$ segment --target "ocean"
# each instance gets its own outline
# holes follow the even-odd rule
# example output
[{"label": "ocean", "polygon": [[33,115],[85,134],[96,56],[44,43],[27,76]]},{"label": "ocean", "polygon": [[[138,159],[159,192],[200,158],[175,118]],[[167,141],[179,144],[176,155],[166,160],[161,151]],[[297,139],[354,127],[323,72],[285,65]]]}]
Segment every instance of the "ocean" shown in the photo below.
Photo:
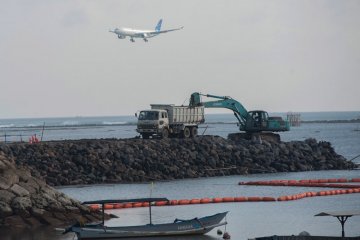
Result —
[{"label": "ocean", "polygon": [[[315,214],[326,211],[356,210],[360,212],[360,194],[346,194],[321,197],[306,198],[294,201],[282,202],[253,202],[153,207],[153,223],[162,223],[172,221],[176,218],[187,219],[209,215],[219,212],[228,211],[226,231],[230,233],[232,239],[242,240],[257,237],[277,235],[296,235],[303,231],[308,231],[311,235],[328,236],[341,236],[341,226],[337,219],[332,217],[314,217]],[[208,178],[190,179],[137,184],[115,184],[57,187],[58,190],[80,201],[104,199],[152,197],[166,197],[170,199],[187,199],[208,197],[263,196],[269,196],[276,197],[310,191],[320,191],[322,188],[254,186],[237,185],[241,181],[249,181],[283,179],[288,179],[351,178],[360,178],[360,170],[342,171],[324,171],[264,174],[258,174],[243,176],[229,176]],[[136,118],[132,116],[86,117],[29,119],[0,119],[0,141],[6,142],[21,141],[27,141],[29,137],[34,134],[45,141],[69,139],[98,138],[131,138],[136,137]],[[313,137],[319,141],[329,141],[338,153],[349,159],[354,158],[354,162],[360,163],[360,159],[355,157],[360,154],[360,121],[348,121],[359,118],[360,112],[322,112],[318,113],[301,113],[302,120],[307,122],[298,127],[292,127],[289,132],[280,133],[282,141],[298,141]],[[218,135],[226,138],[229,133],[238,132],[236,120],[232,114],[213,114],[206,116],[206,123],[200,126],[199,134]],[[66,240],[74,239],[74,235],[63,235],[51,228],[45,228],[34,231],[26,230],[19,232],[0,231],[0,235],[6,239],[36,239],[43,240],[47,239]],[[120,217],[106,222],[106,225],[127,225],[148,224],[148,208],[137,208],[135,209],[120,209],[108,211]],[[360,236],[360,216],[353,216],[346,221],[345,228],[346,236]],[[192,239],[218,240],[223,239],[213,230],[209,234],[200,237],[160,238],[169,240]],[[277,113],[276,115],[285,115],[285,113]]]}]

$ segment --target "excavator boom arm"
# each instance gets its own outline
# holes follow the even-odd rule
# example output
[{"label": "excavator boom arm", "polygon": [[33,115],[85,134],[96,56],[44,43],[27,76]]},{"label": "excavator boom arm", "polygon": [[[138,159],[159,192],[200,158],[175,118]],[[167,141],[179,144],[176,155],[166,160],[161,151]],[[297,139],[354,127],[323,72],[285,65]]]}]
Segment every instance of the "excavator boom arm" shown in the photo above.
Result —
[{"label": "excavator boom arm", "polygon": [[[235,100],[230,97],[224,96],[219,96],[207,94],[201,94],[196,92],[191,95],[190,104],[190,106],[197,106],[201,105],[205,107],[206,108],[225,108],[233,111],[236,118],[241,126],[245,126],[246,121],[248,117],[248,112],[242,104]],[[221,100],[214,101],[202,102],[200,96],[203,96],[211,98],[216,98]]]}]

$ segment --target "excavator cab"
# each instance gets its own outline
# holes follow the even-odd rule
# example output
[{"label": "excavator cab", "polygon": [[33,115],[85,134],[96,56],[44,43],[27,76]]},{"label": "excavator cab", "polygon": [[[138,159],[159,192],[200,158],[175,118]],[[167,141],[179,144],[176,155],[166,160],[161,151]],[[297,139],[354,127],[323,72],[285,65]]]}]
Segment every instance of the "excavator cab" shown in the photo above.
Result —
[{"label": "excavator cab", "polygon": [[254,110],[256,111],[249,111],[248,113],[248,117],[247,119],[245,129],[246,127],[246,131],[254,132],[258,132],[262,131],[267,130],[268,125],[268,121],[269,117],[267,112],[258,110]]}]

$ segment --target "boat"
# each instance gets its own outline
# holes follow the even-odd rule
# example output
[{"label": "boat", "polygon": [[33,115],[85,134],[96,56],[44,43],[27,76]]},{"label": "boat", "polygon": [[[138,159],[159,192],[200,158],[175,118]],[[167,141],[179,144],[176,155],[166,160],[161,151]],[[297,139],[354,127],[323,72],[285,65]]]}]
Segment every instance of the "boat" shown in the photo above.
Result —
[{"label": "boat", "polygon": [[[217,227],[228,224],[226,221],[221,222],[226,216],[228,212],[224,212],[199,218],[187,219],[189,220],[175,219],[172,223],[154,224],[152,223],[151,212],[151,204],[158,201],[170,201],[166,198],[141,198],[138,199],[103,200],[82,202],[84,204],[102,204],[102,222],[83,224],[77,223],[67,228],[63,233],[73,232],[77,235],[78,239],[103,239],[120,238],[143,237],[175,236],[188,235],[200,235],[205,234]],[[149,204],[150,223],[145,225],[127,226],[105,226],[104,221],[104,204],[125,203],[138,203],[140,202],[148,202]]]}]

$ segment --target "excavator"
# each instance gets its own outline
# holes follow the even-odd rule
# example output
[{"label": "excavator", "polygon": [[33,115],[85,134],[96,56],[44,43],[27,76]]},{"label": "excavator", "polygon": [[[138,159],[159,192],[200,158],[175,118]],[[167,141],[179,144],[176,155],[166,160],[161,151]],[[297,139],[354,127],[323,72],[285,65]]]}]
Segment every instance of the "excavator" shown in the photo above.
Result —
[{"label": "excavator", "polygon": [[[252,138],[260,139],[265,137],[268,139],[278,142],[280,141],[280,137],[278,134],[274,134],[271,132],[275,132],[290,131],[290,125],[288,121],[284,120],[280,117],[270,117],[266,111],[259,110],[251,111],[247,111],[243,105],[239,102],[228,96],[219,96],[208,94],[203,94],[196,92],[191,94],[190,102],[189,105],[190,107],[203,106],[206,108],[225,108],[233,111],[234,115],[238,121],[238,124],[240,131],[246,131],[241,136],[248,139],[254,139]],[[201,96],[218,99],[218,100],[203,102],[201,100]]]}]

